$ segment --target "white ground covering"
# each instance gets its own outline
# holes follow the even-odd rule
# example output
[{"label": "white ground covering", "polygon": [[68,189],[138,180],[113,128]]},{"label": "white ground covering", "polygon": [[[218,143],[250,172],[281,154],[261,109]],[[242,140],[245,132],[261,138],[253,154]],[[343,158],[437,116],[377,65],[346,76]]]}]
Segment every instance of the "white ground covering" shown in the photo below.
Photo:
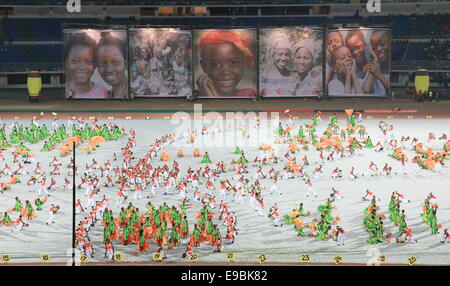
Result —
[{"label": "white ground covering", "polygon": [[[312,262],[330,262],[338,254],[343,255],[344,263],[366,263],[379,255],[385,255],[388,263],[407,263],[407,257],[416,256],[420,264],[448,264],[450,257],[450,244],[440,244],[441,234],[432,235],[430,227],[421,220],[420,214],[424,200],[431,190],[436,196],[439,206],[437,217],[439,225],[450,226],[450,205],[449,196],[450,168],[448,159],[441,173],[425,170],[419,175],[413,173],[412,166],[408,166],[409,175],[400,175],[373,177],[364,177],[353,180],[348,179],[348,173],[352,166],[360,172],[366,172],[371,160],[381,169],[386,162],[396,171],[400,168],[400,162],[388,156],[391,151],[376,152],[372,149],[364,149],[363,154],[323,164],[325,174],[323,178],[313,179],[311,173],[320,155],[314,148],[296,154],[297,162],[306,154],[311,164],[305,168],[313,183],[319,198],[306,198],[306,186],[301,178],[280,180],[278,188],[282,191],[282,195],[268,193],[272,179],[259,180],[267,188],[263,193],[266,213],[275,202],[279,205],[282,215],[287,214],[300,202],[304,202],[304,209],[313,213],[304,221],[308,223],[318,214],[317,206],[325,202],[333,186],[345,197],[334,204],[338,207],[332,213],[341,217],[339,224],[347,231],[347,244],[338,247],[333,240],[324,241],[309,237],[298,237],[292,226],[274,227],[273,221],[266,217],[261,217],[248,206],[248,197],[244,197],[245,205],[233,203],[231,194],[226,195],[231,211],[236,211],[238,218],[238,235],[234,244],[225,246],[224,252],[233,251],[236,255],[235,261],[255,263],[261,254],[267,254],[269,262],[300,262],[300,254],[309,254]],[[36,219],[30,222],[31,226],[18,233],[11,233],[12,227],[0,226],[0,254],[10,254],[13,262],[39,262],[41,254],[47,253],[53,256],[52,262],[64,262],[69,260],[72,230],[72,195],[70,191],[58,190],[52,193],[42,212],[38,212]],[[367,187],[380,199],[378,203],[383,213],[388,215],[388,206],[391,193],[396,190],[403,194],[412,203],[401,203],[406,213],[408,226],[412,229],[418,244],[399,244],[395,243],[372,245],[365,242],[369,237],[362,224],[363,213],[368,204],[360,199]],[[171,124],[169,120],[143,120],[123,121],[115,120],[116,124],[127,129],[135,128],[137,136],[136,158],[141,158],[156,139],[173,131],[178,125]],[[389,124],[394,124],[397,139],[404,135],[418,138],[423,142],[428,136],[428,132],[433,132],[439,138],[443,133],[450,134],[450,119],[434,119],[430,120],[385,120]],[[77,164],[81,173],[86,163],[91,163],[94,157],[103,165],[116,152],[119,158],[114,164],[120,163],[120,148],[124,148],[127,138],[116,141],[105,142],[91,155],[78,151]],[[22,182],[0,196],[0,213],[14,206],[14,197],[18,196],[25,205],[25,200],[33,201],[37,196],[26,183],[31,175],[21,175]],[[267,127],[263,125],[260,130],[271,130],[265,134],[258,135],[253,121],[248,129],[255,146],[245,146],[242,141],[237,144],[244,149],[247,160],[252,161],[256,155],[261,155],[257,147],[262,143],[273,144],[273,130],[278,124]],[[168,164],[171,168],[174,157],[180,164],[180,168],[183,173],[188,167],[199,168],[201,159],[191,156],[195,146],[171,146],[165,149],[173,159]],[[124,261],[151,261],[151,255],[158,247],[151,241],[149,252],[135,256],[136,244],[124,246],[115,241],[115,251],[124,254]],[[228,144],[228,146],[197,147],[203,152],[208,151],[212,161],[224,160],[227,164],[240,156],[232,154],[236,144]],[[103,228],[99,223],[89,232],[96,254],[88,261],[106,261],[102,246]],[[201,262],[226,262],[225,253],[212,253],[212,246],[204,243],[196,249]],[[26,144],[44,167],[54,158],[60,154],[57,150],[47,153],[39,151],[44,143]],[[157,207],[165,201],[170,206],[179,205],[178,192],[173,189],[169,195],[163,195],[162,187],[150,201]],[[379,120],[364,120],[364,124],[374,144],[382,138],[378,126]],[[99,201],[105,193],[110,199],[114,217],[118,216],[120,208],[115,204],[116,189],[103,188],[96,197]],[[165,252],[169,256],[165,261],[186,262],[181,256],[186,247],[181,245],[173,250]],[[53,225],[47,227],[48,209],[52,203],[62,207]],[[127,202],[131,202],[143,211],[148,200],[144,198],[151,192],[147,188],[141,201],[135,201],[131,193]],[[194,201],[194,208],[188,210],[188,218],[191,230],[195,221],[194,216],[202,206]],[[399,230],[388,218],[385,222],[385,233],[392,232],[395,238]],[[331,172],[336,166],[344,171],[344,179],[331,179]],[[296,136],[299,125],[311,124],[311,120],[293,120],[296,127],[291,134]],[[320,123],[316,134],[321,135],[328,123],[328,118]],[[241,132],[227,132],[226,138],[242,139]],[[87,201],[84,191],[79,190],[76,195],[84,205]],[[66,166],[70,161],[69,156],[63,160],[63,175],[68,173]],[[188,157],[179,159],[175,155],[182,148]],[[279,144],[279,154],[283,155],[287,149],[287,144]],[[2,152],[11,164],[11,148]],[[444,142],[436,140],[434,149],[440,151]],[[234,173],[221,174],[219,179],[232,178]],[[64,176],[55,176],[57,182],[62,185]],[[35,164],[27,165],[28,172],[34,171]],[[407,150],[408,159],[412,159],[414,151]],[[217,138],[208,138],[205,143],[217,142]],[[248,177],[253,175],[256,168],[250,167]],[[8,176],[1,175],[0,182],[8,181]],[[226,235],[225,227],[221,226],[222,237]],[[19,214],[12,212],[10,218],[15,219]],[[274,168],[282,171],[282,162]],[[262,169],[266,174],[271,167],[267,166]],[[345,120],[338,120],[341,127],[345,125]],[[215,181],[217,193],[220,182]],[[164,164],[154,159],[155,165]],[[27,120],[18,122],[29,125]],[[217,223],[218,208],[214,219]],[[77,216],[77,223],[83,217]],[[198,145],[201,136],[197,136]],[[14,170],[18,164],[12,164]],[[3,120],[8,125],[12,122]],[[2,161],[0,167],[6,164]],[[206,190],[203,184],[201,190]]]}]

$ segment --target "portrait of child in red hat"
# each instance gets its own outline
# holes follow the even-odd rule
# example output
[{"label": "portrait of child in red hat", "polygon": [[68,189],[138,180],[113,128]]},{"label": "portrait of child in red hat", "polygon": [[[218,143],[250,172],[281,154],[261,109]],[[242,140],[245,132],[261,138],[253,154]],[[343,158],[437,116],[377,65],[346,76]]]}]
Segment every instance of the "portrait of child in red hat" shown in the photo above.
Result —
[{"label": "portrait of child in red hat", "polygon": [[238,84],[240,83],[244,76],[245,69],[253,70],[254,64],[254,55],[251,49],[251,39],[239,31],[231,30],[209,30],[205,31],[201,31],[198,47],[200,65],[203,72],[195,81],[199,90],[199,96],[211,98],[216,97],[256,97],[256,91],[252,88],[237,88]]}]

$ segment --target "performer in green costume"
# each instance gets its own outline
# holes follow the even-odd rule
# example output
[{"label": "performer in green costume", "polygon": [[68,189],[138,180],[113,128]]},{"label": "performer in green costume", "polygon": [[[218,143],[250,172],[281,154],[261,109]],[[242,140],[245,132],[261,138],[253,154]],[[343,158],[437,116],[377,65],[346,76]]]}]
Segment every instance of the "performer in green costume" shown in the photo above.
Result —
[{"label": "performer in green costume", "polygon": [[203,158],[200,163],[205,163],[209,164],[212,163],[209,157],[208,151],[207,153],[206,151],[203,157]]}]

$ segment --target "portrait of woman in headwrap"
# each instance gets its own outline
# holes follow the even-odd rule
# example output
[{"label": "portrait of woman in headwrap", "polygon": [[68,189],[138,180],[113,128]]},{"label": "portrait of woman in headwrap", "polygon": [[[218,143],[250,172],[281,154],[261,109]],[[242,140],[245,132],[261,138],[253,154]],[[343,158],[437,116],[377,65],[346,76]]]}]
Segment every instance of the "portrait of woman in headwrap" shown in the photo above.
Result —
[{"label": "portrait of woman in headwrap", "polygon": [[201,32],[198,46],[200,59],[200,65],[203,72],[196,80],[200,97],[256,97],[256,91],[252,88],[239,88],[237,87],[243,78],[245,69],[252,69],[254,64],[254,56],[250,46],[250,40],[244,34],[234,30],[209,30]]},{"label": "portrait of woman in headwrap", "polygon": [[264,67],[260,76],[260,87],[262,96],[284,96],[293,95],[295,88],[295,78],[292,77],[292,72],[290,68],[292,58],[291,43],[288,36],[284,30],[269,30],[264,35],[264,40],[266,49],[265,56],[263,59]]},{"label": "portrait of woman in headwrap", "polygon": [[260,51],[261,57],[259,62],[260,74],[260,92],[262,96],[267,97],[296,96],[320,96],[322,93],[322,55],[323,31],[318,29],[297,27],[293,28],[262,29],[260,36]]},{"label": "portrait of woman in headwrap", "polygon": [[321,44],[311,39],[307,39],[297,42],[293,47],[293,75],[296,79],[295,95],[300,96],[319,95],[322,90],[322,69],[320,65],[316,65],[316,59],[321,56]]}]

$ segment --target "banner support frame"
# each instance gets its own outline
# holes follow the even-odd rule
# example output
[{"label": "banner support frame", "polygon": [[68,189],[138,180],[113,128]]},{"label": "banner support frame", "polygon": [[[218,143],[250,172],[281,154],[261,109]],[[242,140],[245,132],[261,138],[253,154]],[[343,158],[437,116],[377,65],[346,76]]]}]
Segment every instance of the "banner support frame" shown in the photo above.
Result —
[{"label": "banner support frame", "polygon": [[326,41],[328,33],[328,26],[325,22],[323,29],[322,42],[322,56],[323,60],[322,65],[322,89],[323,93],[322,100],[328,100],[328,90],[327,85],[328,87],[327,80],[327,68],[326,70],[327,64],[327,54],[326,56],[327,41]]},{"label": "banner support frame", "polygon": [[262,98],[260,92],[260,68],[259,64],[260,58],[260,27],[259,23],[257,23],[256,30],[256,48],[255,46],[257,57],[258,59],[254,62],[256,62],[256,75],[257,73],[256,82],[256,86],[257,94],[255,100],[256,101]]},{"label": "banner support frame", "polygon": [[131,99],[130,95],[131,91],[131,55],[130,42],[129,31],[130,27],[128,24],[126,27],[127,34],[126,32],[127,42],[127,51],[128,69],[128,90],[127,99],[125,100],[129,100]]}]

